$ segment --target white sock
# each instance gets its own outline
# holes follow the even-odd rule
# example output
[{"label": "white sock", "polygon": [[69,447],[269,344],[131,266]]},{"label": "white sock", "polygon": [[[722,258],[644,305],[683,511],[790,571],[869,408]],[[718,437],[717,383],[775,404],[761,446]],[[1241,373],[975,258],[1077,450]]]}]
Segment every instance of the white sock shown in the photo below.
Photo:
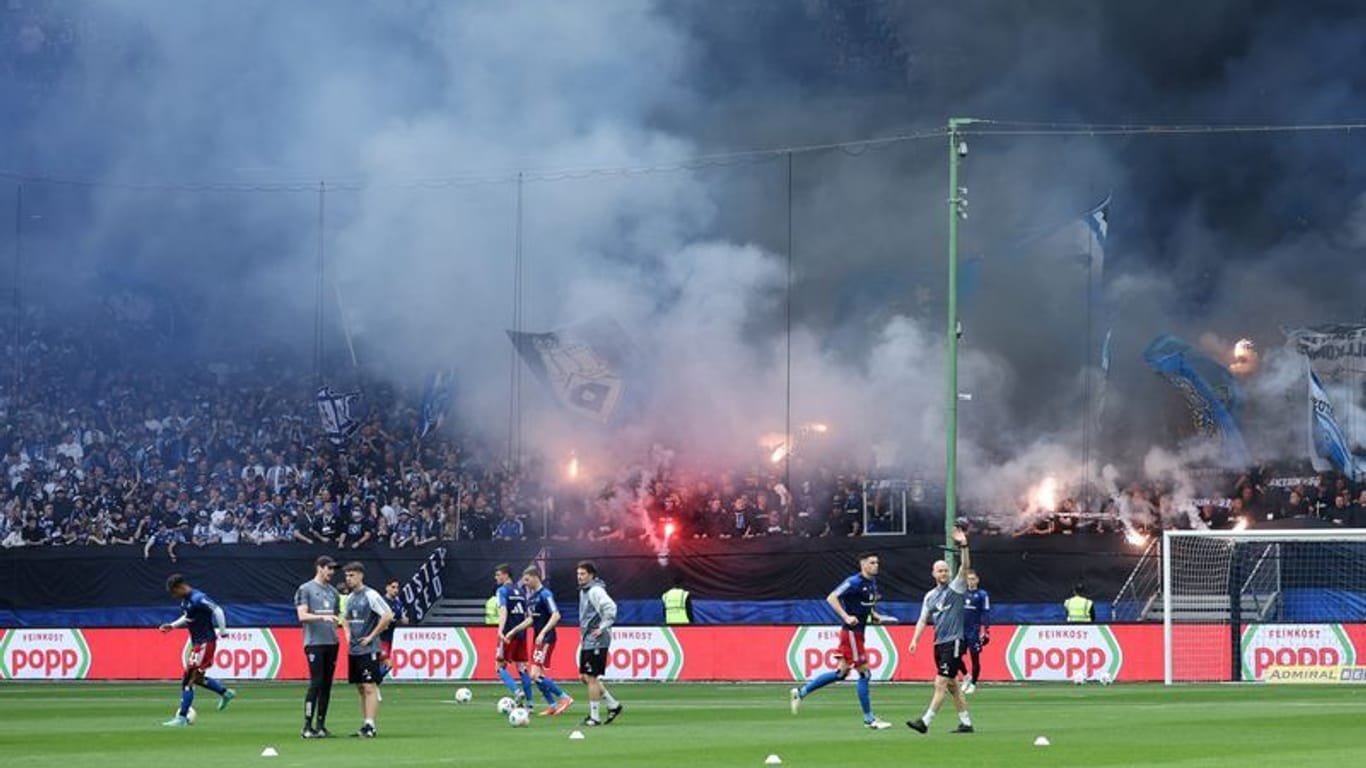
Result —
[{"label": "white sock", "polygon": [[963,725],[970,726],[972,725],[970,716],[968,711],[965,710],[958,713],[959,722]]},{"label": "white sock", "polygon": [[933,709],[927,709],[926,713],[922,717],[922,721],[928,726],[933,720],[935,716],[935,713]]},{"label": "white sock", "polygon": [[593,701],[589,704],[590,711],[590,715],[591,719],[595,720],[599,720],[599,702]]},{"label": "white sock", "polygon": [[608,692],[604,689],[603,696],[603,700],[610,709],[615,709],[619,704],[617,700]]},{"label": "white sock", "polygon": [[364,725],[374,728],[375,727],[375,723],[373,719],[368,719],[368,718],[364,720]]}]

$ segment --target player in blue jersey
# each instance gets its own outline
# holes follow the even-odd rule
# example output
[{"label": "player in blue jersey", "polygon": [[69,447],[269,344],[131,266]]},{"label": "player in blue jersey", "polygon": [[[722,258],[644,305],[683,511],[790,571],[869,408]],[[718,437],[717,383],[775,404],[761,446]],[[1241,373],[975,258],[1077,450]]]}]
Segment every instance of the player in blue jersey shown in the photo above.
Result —
[{"label": "player in blue jersey", "polygon": [[[498,585],[496,595],[498,606],[498,632],[499,644],[496,654],[496,659],[499,677],[512,693],[520,705],[525,706],[532,698],[531,679],[526,667],[529,655],[528,643],[530,638],[528,630],[512,632],[527,617],[526,596],[511,575],[510,565],[500,564],[495,567],[495,579]],[[521,684],[519,689],[517,681],[508,669],[509,665],[516,669]]]},{"label": "player in blue jersey", "polygon": [[526,590],[528,616],[509,633],[515,635],[529,628],[533,631],[532,644],[533,650],[528,670],[530,677],[547,702],[547,709],[540,712],[538,716],[551,716],[560,714],[573,705],[573,699],[545,674],[552,661],[556,638],[556,628],[561,618],[552,592],[543,584],[539,568],[530,565],[523,572],[522,582]]},{"label": "player in blue jersey", "polygon": [[858,698],[866,727],[876,730],[888,729],[891,724],[876,717],[872,712],[870,696],[870,682],[871,676],[865,645],[865,630],[870,623],[891,623],[898,620],[894,617],[878,613],[875,605],[882,599],[876,580],[880,564],[877,553],[867,552],[859,554],[860,571],[843,581],[826,599],[841,621],[837,671],[828,671],[814,678],[801,687],[791,689],[790,704],[793,714],[797,714],[803,699],[822,687],[846,678],[851,669],[857,669],[859,675],[857,686]]},{"label": "player in blue jersey", "polygon": [[224,709],[236,695],[235,691],[224,686],[217,680],[205,674],[213,665],[217,639],[226,633],[226,623],[224,611],[203,592],[193,588],[181,574],[173,574],[167,581],[167,591],[180,601],[182,616],[172,622],[160,625],[160,631],[166,632],[183,627],[188,629],[192,645],[182,678],[180,706],[175,716],[162,725],[176,727],[190,725],[188,714],[194,698],[194,685],[200,685],[219,695],[218,710]]},{"label": "player in blue jersey", "polygon": [[980,581],[976,571],[968,570],[966,581],[968,589],[964,597],[964,638],[970,661],[970,675],[966,678],[962,687],[964,695],[974,693],[976,681],[980,680],[981,668],[980,658],[983,647],[990,642],[989,632],[990,624],[990,598],[987,590],[980,588]]}]

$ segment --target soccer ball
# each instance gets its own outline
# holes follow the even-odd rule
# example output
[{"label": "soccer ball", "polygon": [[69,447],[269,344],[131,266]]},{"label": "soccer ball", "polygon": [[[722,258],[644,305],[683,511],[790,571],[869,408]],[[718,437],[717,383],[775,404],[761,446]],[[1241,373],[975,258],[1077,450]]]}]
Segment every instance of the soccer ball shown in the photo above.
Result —
[{"label": "soccer ball", "polygon": [[1113,678],[1111,676],[1108,672],[1103,672],[1098,675],[1097,681],[1102,685],[1109,685],[1113,682]]},{"label": "soccer ball", "polygon": [[508,721],[511,726],[515,728],[526,727],[529,723],[529,711],[524,708],[518,707],[512,709],[508,715]]},{"label": "soccer ball", "polygon": [[472,692],[469,688],[461,687],[456,690],[455,695],[455,701],[460,704],[469,703],[472,699]]},{"label": "soccer ball", "polygon": [[[195,724],[197,717],[197,713],[195,709],[191,706],[187,711],[186,717],[188,722],[191,724]],[[178,708],[175,713],[176,715],[180,714]]]},{"label": "soccer ball", "polygon": [[1076,685],[1082,685],[1086,683],[1087,679],[1085,673],[1079,672],[1074,674],[1072,678],[1072,682]]},{"label": "soccer ball", "polygon": [[500,714],[508,715],[515,707],[515,703],[514,699],[504,696],[497,703],[497,709]]}]

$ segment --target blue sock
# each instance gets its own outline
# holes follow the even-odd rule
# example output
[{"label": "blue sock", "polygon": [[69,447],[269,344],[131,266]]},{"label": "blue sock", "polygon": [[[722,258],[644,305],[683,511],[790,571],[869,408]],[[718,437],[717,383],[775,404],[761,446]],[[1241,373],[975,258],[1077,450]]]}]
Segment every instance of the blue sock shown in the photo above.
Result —
[{"label": "blue sock", "polygon": [[182,690],[180,708],[178,712],[179,716],[188,716],[188,712],[192,704],[194,697],[193,685],[185,685]]},{"label": "blue sock", "polygon": [[564,698],[567,694],[551,679],[547,677],[542,677],[544,682],[556,698]]},{"label": "blue sock", "polygon": [[498,670],[498,675],[506,687],[515,695],[517,692],[517,685],[516,681],[506,667],[500,667]]},{"label": "blue sock", "polygon": [[553,684],[549,682],[546,678],[537,681],[537,685],[548,705],[553,706],[558,702],[554,692]]},{"label": "blue sock", "polygon": [[870,694],[870,681],[868,676],[861,675],[857,682],[857,692],[858,698],[863,714],[865,722],[870,722],[873,718],[871,707]]},{"label": "blue sock", "polygon": [[838,671],[829,671],[814,678],[806,683],[800,690],[799,695],[804,698],[819,689],[840,680],[842,676]]},{"label": "blue sock", "polygon": [[205,677],[201,684],[209,690],[221,696],[226,693],[226,688],[222,683],[211,677]]},{"label": "blue sock", "polygon": [[532,685],[530,676],[528,672],[522,669],[519,673],[522,688],[526,701],[531,702],[533,699]]}]

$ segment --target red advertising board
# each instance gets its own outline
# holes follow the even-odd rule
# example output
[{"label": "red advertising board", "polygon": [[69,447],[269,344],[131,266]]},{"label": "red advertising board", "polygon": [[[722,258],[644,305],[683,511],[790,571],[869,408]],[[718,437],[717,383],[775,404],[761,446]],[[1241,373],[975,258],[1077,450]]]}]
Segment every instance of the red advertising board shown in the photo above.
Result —
[{"label": "red advertising board", "polygon": [[[836,629],[826,626],[616,627],[606,678],[622,680],[794,681],[807,679],[835,666]],[[982,655],[985,680],[1042,681],[1104,676],[1121,681],[1162,680],[1162,627],[1158,625],[996,626]],[[179,678],[187,644],[185,633],[140,629],[10,629],[0,634],[0,679],[168,680]],[[394,680],[495,680],[495,632],[488,627],[420,627],[397,629],[392,663]],[[1273,664],[1320,662],[1353,663],[1366,647],[1366,624],[1345,625],[1267,625],[1247,628],[1241,641],[1248,679],[1260,679],[1261,671]],[[299,627],[233,629],[217,645],[213,673],[226,679],[302,680],[307,674]],[[924,681],[933,676],[932,636],[924,636],[915,655],[907,650],[912,627],[896,625],[869,628],[867,647],[875,680]],[[1210,666],[1227,670],[1232,647],[1227,626],[1176,626],[1178,647],[1199,644],[1199,677],[1208,678]],[[549,669],[553,677],[574,678],[577,631],[560,630],[560,643]],[[1198,676],[1183,674],[1183,654],[1174,654],[1176,679]]]}]

